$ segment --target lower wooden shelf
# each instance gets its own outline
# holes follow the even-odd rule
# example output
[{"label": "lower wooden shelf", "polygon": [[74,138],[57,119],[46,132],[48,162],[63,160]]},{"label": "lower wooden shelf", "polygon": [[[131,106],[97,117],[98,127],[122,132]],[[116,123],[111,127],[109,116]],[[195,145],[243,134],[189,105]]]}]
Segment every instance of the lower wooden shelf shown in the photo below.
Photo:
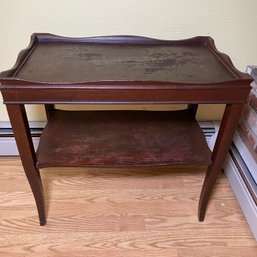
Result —
[{"label": "lower wooden shelf", "polygon": [[39,146],[37,152],[38,168],[64,166],[62,167],[79,166],[111,167],[130,166],[155,166],[188,164],[189,165],[208,165],[211,161],[211,153],[207,145],[201,129],[190,111],[186,110],[178,111],[68,111],[56,110],[52,114],[41,136]]}]

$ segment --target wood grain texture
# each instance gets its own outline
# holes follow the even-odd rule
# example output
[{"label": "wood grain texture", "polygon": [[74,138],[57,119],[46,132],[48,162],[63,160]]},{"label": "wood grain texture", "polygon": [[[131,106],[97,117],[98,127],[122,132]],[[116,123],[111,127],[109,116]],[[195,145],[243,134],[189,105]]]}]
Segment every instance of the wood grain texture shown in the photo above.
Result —
[{"label": "wood grain texture", "polygon": [[[41,103],[45,105],[50,125],[52,104],[64,103],[105,104],[152,104],[185,103],[191,105],[202,103],[226,103],[226,108],[225,114],[222,120],[221,127],[205,180],[199,206],[199,220],[203,222],[208,201],[216,180],[220,174],[222,165],[230,145],[232,137],[239,119],[239,106],[246,102],[252,80],[249,75],[237,71],[228,57],[217,50],[212,39],[208,37],[200,37],[179,41],[172,41],[158,40],[140,37],[116,36],[74,39],[64,38],[48,34],[35,34],[32,38],[30,46],[21,53],[14,68],[6,72],[0,74],[0,89],[9,114],[23,165],[37,204],[41,226],[46,223],[43,197],[41,183],[36,163],[40,166],[40,158],[36,159],[29,133],[24,104]],[[164,151],[157,148],[157,155],[152,142],[152,137],[145,137],[137,129],[134,135],[151,143],[143,144],[142,151],[135,151],[136,147],[126,144],[113,149],[122,156],[106,155],[110,152],[109,147],[102,152],[94,154],[92,158],[82,162],[79,154],[79,159],[74,159],[74,147],[83,148],[75,141],[71,141],[73,149],[69,149],[64,153],[70,152],[71,156],[64,155],[66,160],[61,162],[65,167],[70,156],[76,162],[77,166],[96,166],[91,161],[104,156],[105,160],[95,161],[106,166],[133,166],[130,164],[140,164],[135,158],[143,159],[144,164],[156,164],[152,161],[157,159],[163,164],[178,164],[184,158],[187,164],[189,160],[185,158],[195,152],[203,156],[198,149],[186,151],[181,139],[175,143],[167,136],[163,138],[153,138]],[[83,137],[83,147],[89,145],[89,153],[101,148],[102,140],[86,145]],[[168,163],[165,154],[178,157],[180,158]],[[57,155],[50,154],[45,159],[47,165],[50,158],[59,159]],[[177,149],[168,146],[169,141],[176,145]],[[185,135],[192,133],[191,137],[195,135],[194,131],[185,131]],[[126,148],[131,148],[128,155],[126,149],[124,154],[121,150]],[[163,135],[163,130],[156,129],[162,133],[150,133],[150,135],[156,134]],[[61,134],[60,125],[54,134]],[[43,148],[50,149],[60,150],[57,143],[54,148]],[[62,141],[69,137],[65,136],[58,138]],[[85,47],[89,42],[91,51]],[[121,137],[114,142],[122,142]],[[62,145],[61,149],[67,149],[66,145]],[[43,147],[39,147],[38,157]],[[154,150],[147,153],[145,149]],[[109,146],[111,140],[106,140]],[[143,152],[143,158],[139,158]],[[143,55],[138,54],[139,50]],[[124,161],[129,156],[128,161]]]},{"label": "wood grain texture", "polygon": [[[236,69],[227,55],[219,52],[215,46],[214,41],[211,37],[201,36],[183,40],[161,40],[150,38],[135,36],[111,36],[88,38],[70,38],[47,34],[36,33],[32,35],[30,44],[27,49],[23,50],[20,54],[14,67],[10,70],[0,74],[1,82],[19,81],[28,82],[33,84],[44,83],[57,83],[62,82],[71,84],[92,82],[115,81],[155,81],[184,82],[193,84],[210,83],[219,83],[219,82],[250,79],[250,77]],[[106,67],[110,67],[113,73],[109,73]],[[44,54],[46,49],[49,54]],[[65,71],[60,74],[60,70]],[[26,59],[29,54],[30,58]]]},{"label": "wood grain texture", "polygon": [[[156,103],[204,103],[245,102],[250,89],[251,77],[247,74],[241,72],[236,69],[227,55],[221,53],[216,49],[213,39],[201,36],[185,40],[162,40],[133,36],[113,36],[89,38],[66,38],[48,34],[34,34],[31,39],[31,43],[28,48],[22,51],[15,66],[11,70],[0,73],[1,89],[5,103],[53,103],[106,103],[110,104],[129,103]],[[192,95],[192,89],[196,90]]]},{"label": "wood grain texture", "polygon": [[186,165],[202,165],[206,167],[211,163],[211,152],[208,147],[201,129],[195,119],[192,113],[188,110],[184,110],[169,112],[127,111],[71,111],[55,110],[52,114],[41,136],[39,146],[37,152],[37,167],[41,168],[48,167],[70,167],[83,166],[92,167],[149,166]]},{"label": "wood grain texture", "polygon": [[165,168],[123,169],[67,168],[45,169],[41,172],[46,196],[46,202],[49,219],[45,227],[38,226],[37,213],[31,191],[24,175],[20,160],[16,158],[0,158],[0,256],[27,257],[87,256],[92,257],[108,256],[117,257],[137,257],[142,256],[157,257],[180,257],[184,256],[195,257],[225,257],[229,256],[256,257],[257,246],[235,198],[224,176],[218,180],[213,198],[208,207],[210,211],[204,223],[199,223],[196,214],[201,185],[203,181],[204,172],[196,172],[188,170],[183,172]]}]

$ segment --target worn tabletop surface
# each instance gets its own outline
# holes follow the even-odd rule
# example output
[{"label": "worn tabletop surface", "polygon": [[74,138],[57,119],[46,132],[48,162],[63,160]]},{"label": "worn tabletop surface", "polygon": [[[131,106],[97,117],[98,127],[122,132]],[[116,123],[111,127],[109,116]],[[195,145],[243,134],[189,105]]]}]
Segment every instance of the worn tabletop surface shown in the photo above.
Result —
[{"label": "worn tabletop surface", "polygon": [[230,72],[224,66],[208,48],[203,46],[194,46],[181,45],[177,46],[163,45],[122,44],[67,43],[40,43],[35,48],[27,60],[18,71],[15,76],[22,79],[35,81],[54,82],[79,82],[102,81],[157,81],[174,82],[197,83],[212,83],[233,80],[235,76]]}]

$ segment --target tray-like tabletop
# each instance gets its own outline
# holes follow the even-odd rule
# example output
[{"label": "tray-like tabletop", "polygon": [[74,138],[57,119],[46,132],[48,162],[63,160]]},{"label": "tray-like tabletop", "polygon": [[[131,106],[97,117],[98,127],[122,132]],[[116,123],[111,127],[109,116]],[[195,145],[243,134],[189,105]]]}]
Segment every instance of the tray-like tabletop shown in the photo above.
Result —
[{"label": "tray-like tabletop", "polygon": [[0,80],[4,83],[9,80],[51,84],[82,84],[125,81],[130,82],[136,81],[174,83],[185,83],[194,85],[199,84],[209,84],[248,79],[248,76],[235,69],[230,60],[227,56],[217,51],[211,38],[207,37],[198,37],[190,39],[177,41],[158,40],[147,38],[131,36],[98,37],[94,38],[65,38],[47,34],[34,34],[29,47],[21,53],[15,66],[12,70],[2,73]]},{"label": "tray-like tabletop", "polygon": [[28,80],[51,82],[79,82],[102,81],[155,81],[178,82],[197,83],[220,82],[235,79],[235,76],[222,65],[208,48],[200,46],[193,46],[181,45],[183,46],[157,45],[121,44],[67,43],[51,43],[46,44],[42,43],[37,45],[29,58],[15,75],[15,77]]}]

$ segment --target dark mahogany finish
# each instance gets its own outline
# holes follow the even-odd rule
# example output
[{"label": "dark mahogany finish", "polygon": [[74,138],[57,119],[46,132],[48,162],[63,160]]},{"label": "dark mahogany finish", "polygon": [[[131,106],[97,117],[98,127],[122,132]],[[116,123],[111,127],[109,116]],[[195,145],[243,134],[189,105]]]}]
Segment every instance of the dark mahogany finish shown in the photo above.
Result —
[{"label": "dark mahogany finish", "polygon": [[210,151],[206,144],[202,131],[195,120],[194,115],[189,110],[168,112],[150,111],[63,111],[57,110],[50,118],[43,132],[37,153],[38,164],[38,168],[58,166],[96,166],[100,167],[135,166],[150,166],[187,164],[202,165],[209,165],[211,156]]},{"label": "dark mahogany finish", "polygon": [[[216,180],[220,173],[234,133],[243,105],[246,101],[250,88],[251,78],[234,67],[228,56],[219,52],[210,37],[197,37],[185,40],[171,41],[131,36],[115,36],[88,38],[67,38],[46,34],[33,34],[29,47],[21,52],[14,67],[0,74],[1,90],[14,131],[22,162],[36,201],[41,225],[46,223],[42,186],[38,168],[53,166],[94,166],[98,167],[131,166],[188,165],[209,165],[202,190],[199,205],[199,220],[203,220],[209,198]],[[183,111],[167,112],[133,111],[82,111],[76,112],[55,110],[55,103],[74,104],[129,104],[138,103],[145,104],[188,103],[188,109]],[[222,103],[227,105],[222,121],[216,144],[210,160],[210,152],[207,147],[201,131],[194,118],[199,103]],[[36,154],[33,147],[28,125],[24,104],[35,104],[45,104],[48,123],[41,137],[39,147]]]}]

